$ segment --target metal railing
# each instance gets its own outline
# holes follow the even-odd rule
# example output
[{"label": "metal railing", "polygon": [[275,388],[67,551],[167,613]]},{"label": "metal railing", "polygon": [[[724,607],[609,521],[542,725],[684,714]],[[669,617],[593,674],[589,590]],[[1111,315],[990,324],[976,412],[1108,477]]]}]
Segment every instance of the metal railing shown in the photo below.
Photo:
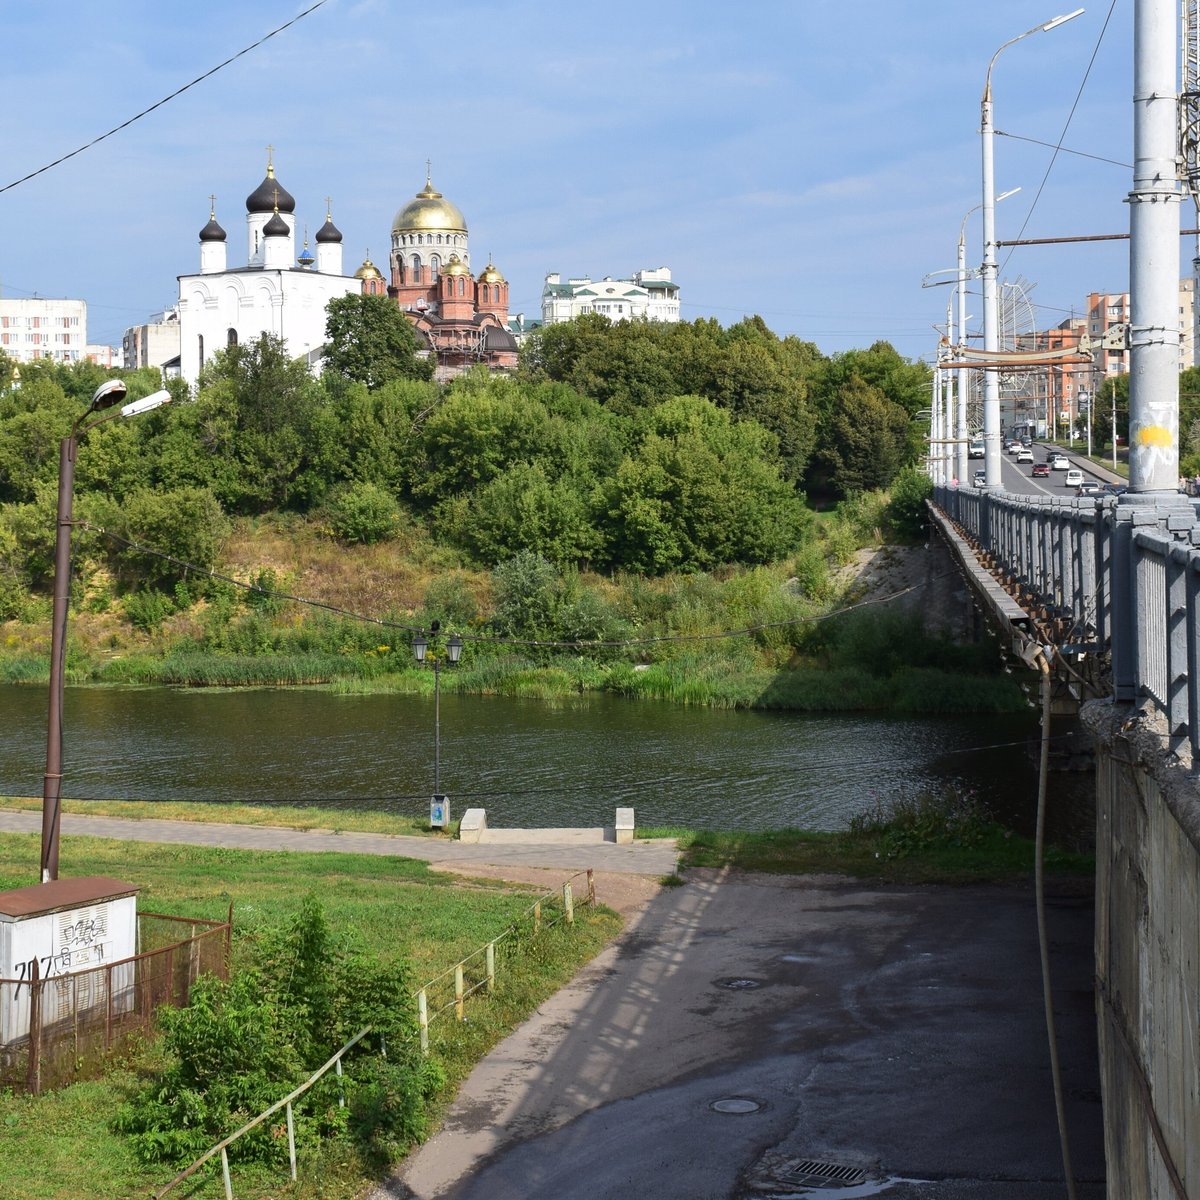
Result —
[{"label": "metal railing", "polygon": [[1179,756],[1200,764],[1200,533],[1196,507],[1182,498],[1167,497],[1161,505],[1149,496],[1143,504],[1121,504],[1115,499],[1019,496],[990,489],[935,487],[932,501],[973,542],[982,563],[1009,584],[1060,650],[1067,654],[1095,654],[1107,660],[1112,694],[1118,700],[1159,716],[1165,724],[1168,747]]}]

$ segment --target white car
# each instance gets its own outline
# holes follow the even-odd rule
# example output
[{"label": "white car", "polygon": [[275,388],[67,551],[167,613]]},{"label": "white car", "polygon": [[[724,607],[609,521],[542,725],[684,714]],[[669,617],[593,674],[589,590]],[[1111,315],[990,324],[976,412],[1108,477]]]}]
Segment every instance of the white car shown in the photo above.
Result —
[{"label": "white car", "polygon": [[1019,464],[1032,464],[1034,460],[1034,456],[1032,450],[1021,446],[1015,453],[1015,462]]},{"label": "white car", "polygon": [[1054,454],[1050,460],[1050,465],[1052,470],[1067,470],[1071,468],[1068,460],[1063,454]]},{"label": "white car", "polygon": [[1063,483],[1064,487],[1078,487],[1082,485],[1084,480],[1083,472],[1078,468],[1069,468],[1066,473]]}]

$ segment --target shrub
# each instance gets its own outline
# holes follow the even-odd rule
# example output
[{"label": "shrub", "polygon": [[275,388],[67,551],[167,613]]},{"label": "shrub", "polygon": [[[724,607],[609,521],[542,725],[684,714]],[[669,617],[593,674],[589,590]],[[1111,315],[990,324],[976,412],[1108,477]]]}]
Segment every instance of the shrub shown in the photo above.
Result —
[{"label": "shrub", "polygon": [[338,493],[328,505],[330,525],[337,536],[345,541],[371,544],[396,537],[401,525],[401,510],[394,496],[384,488],[372,482],[361,482],[350,485]]}]

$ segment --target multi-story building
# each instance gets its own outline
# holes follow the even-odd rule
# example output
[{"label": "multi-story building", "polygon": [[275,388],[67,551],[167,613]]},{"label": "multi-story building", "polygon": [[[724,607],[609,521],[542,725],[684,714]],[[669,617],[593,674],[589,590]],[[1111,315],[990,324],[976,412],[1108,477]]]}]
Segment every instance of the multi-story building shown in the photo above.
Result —
[{"label": "multi-story building", "polygon": [[87,359],[87,305],[82,299],[0,299],[0,352],[19,362],[48,358],[67,363],[83,361]]},{"label": "multi-story building", "polygon": [[180,329],[178,308],[173,308],[151,317],[147,323],[125,329],[122,346],[125,367],[131,370],[146,367],[157,367],[169,376],[178,373],[180,350]]},{"label": "multi-story building", "polygon": [[[1087,334],[1093,339],[1099,341],[1113,326],[1130,322],[1130,301],[1129,292],[1117,294],[1090,293],[1087,300]],[[1125,374],[1128,370],[1128,350],[1122,345],[1116,348],[1100,348],[1095,353],[1097,368],[1098,382],[1110,376]]]},{"label": "multi-story building", "polygon": [[1180,279],[1179,290],[1180,347],[1180,371],[1197,365],[1196,352],[1195,319],[1195,280],[1191,277]]},{"label": "multi-story building", "polygon": [[654,321],[677,322],[680,318],[679,286],[672,281],[670,269],[665,266],[636,272],[631,278],[614,279],[609,277],[594,281],[586,277],[571,277],[564,284],[559,273],[547,273],[542,296],[542,321],[546,325],[571,320],[585,313],[599,313],[615,321],[625,319],[645,319]]}]

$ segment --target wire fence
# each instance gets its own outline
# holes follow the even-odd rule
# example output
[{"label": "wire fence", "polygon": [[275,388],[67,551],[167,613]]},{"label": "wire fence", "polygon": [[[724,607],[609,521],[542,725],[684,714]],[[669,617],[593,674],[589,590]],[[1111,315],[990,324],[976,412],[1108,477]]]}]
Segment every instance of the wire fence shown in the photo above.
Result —
[{"label": "wire fence", "polygon": [[138,938],[142,951],[133,957],[69,973],[43,976],[40,961],[32,958],[23,979],[0,979],[0,1086],[35,1094],[100,1074],[108,1058],[135,1036],[151,1032],[159,1006],[186,1006],[196,980],[205,973],[227,978],[232,920],[214,921],[147,913],[138,915]]}]

